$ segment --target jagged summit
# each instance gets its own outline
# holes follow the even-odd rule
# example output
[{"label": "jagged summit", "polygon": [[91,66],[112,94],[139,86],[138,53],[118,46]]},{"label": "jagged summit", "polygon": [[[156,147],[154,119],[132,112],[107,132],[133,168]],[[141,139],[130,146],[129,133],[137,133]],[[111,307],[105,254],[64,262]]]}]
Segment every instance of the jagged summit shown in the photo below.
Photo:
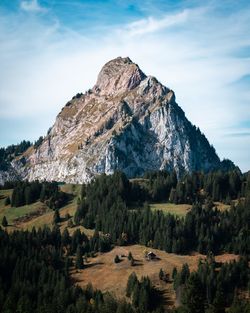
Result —
[{"label": "jagged summit", "polygon": [[177,174],[199,170],[207,171],[220,168],[221,163],[214,149],[200,131],[187,120],[183,111],[175,101],[175,96],[172,90],[164,86],[154,76],[146,76],[139,67],[128,58],[119,57],[105,64],[98,75],[97,82],[94,87],[84,94],[78,94],[69,101],[58,115],[54,124],[38,147],[33,146],[12,162],[8,172],[0,172],[0,183],[11,178],[48,180],[63,181],[73,183],[81,183],[89,180],[99,173],[111,174],[116,170],[123,170],[128,177],[141,176],[145,171],[158,170],[176,170]]},{"label": "jagged summit", "polygon": [[132,62],[130,58],[126,57],[127,58],[118,57],[106,63],[101,70],[98,76],[97,82],[94,89],[101,94],[112,95],[116,93],[127,92],[125,91],[130,90],[136,87],[140,84],[142,80],[146,78],[146,76],[140,69],[138,65]]}]

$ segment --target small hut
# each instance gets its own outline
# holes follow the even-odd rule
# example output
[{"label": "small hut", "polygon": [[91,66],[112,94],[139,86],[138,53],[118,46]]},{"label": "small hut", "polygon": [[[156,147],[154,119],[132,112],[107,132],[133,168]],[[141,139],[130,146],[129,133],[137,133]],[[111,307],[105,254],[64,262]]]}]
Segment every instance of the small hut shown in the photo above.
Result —
[{"label": "small hut", "polygon": [[157,257],[155,253],[151,251],[149,253],[148,251],[147,258],[149,260],[155,260]]}]

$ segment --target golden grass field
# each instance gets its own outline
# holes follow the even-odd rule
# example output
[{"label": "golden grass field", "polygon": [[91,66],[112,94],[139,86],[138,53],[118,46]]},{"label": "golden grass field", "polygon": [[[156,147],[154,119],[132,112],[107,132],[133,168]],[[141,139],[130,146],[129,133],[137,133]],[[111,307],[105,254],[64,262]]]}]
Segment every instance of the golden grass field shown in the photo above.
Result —
[{"label": "golden grass field", "polygon": [[156,211],[159,210],[166,214],[169,213],[177,216],[184,217],[191,208],[192,206],[188,204],[183,204],[165,203],[154,203],[149,205],[152,211]]},{"label": "golden grass field", "polygon": [[[198,254],[192,255],[178,255],[155,249],[148,248],[141,245],[130,245],[132,246],[116,247],[112,251],[105,253],[99,253],[96,257],[88,259],[83,270],[77,270],[73,269],[71,272],[71,277],[76,284],[85,288],[90,281],[95,289],[99,289],[104,292],[109,292],[119,298],[124,297],[128,278],[131,273],[135,272],[138,277],[147,276],[149,277],[155,287],[159,289],[162,293],[164,298],[164,303],[174,306],[175,302],[175,294],[172,282],[168,283],[164,282],[159,279],[159,272],[161,268],[171,276],[173,268],[181,269],[182,265],[186,263],[189,265],[191,272],[197,268],[199,259],[206,256]],[[131,266],[127,257],[121,257],[121,263],[114,263],[114,259],[116,255],[121,256],[127,256],[130,251],[135,259],[135,266]],[[224,262],[237,259],[237,256],[232,254],[225,254],[221,256],[216,256],[216,261],[220,262]],[[144,258],[144,254],[145,250],[154,252],[159,259],[160,260],[155,260],[149,261]]]},{"label": "golden grass field", "polygon": [[217,210],[224,211],[229,210],[231,206],[223,203],[221,202],[214,202],[215,206],[219,209]]}]

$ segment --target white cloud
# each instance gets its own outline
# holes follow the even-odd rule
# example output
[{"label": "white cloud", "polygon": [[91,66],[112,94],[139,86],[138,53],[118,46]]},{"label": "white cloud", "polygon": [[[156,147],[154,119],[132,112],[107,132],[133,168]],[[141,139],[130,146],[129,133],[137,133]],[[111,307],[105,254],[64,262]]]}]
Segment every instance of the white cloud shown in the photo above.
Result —
[{"label": "white cloud", "polygon": [[[28,118],[27,128],[31,132],[29,140],[36,138],[50,127],[60,109],[74,94],[88,89],[93,86],[101,66],[109,60],[118,56],[128,56],[142,67],[145,73],[156,76],[161,82],[174,90],[176,94],[177,101],[186,113],[187,117],[203,131],[219,153],[220,157],[230,158],[244,170],[250,169],[249,156],[246,148],[250,143],[250,137],[246,136],[241,140],[236,136],[229,136],[228,134],[249,131],[239,127],[242,120],[250,120],[249,99],[249,89],[241,90],[239,85],[232,83],[250,73],[250,58],[238,58],[235,51],[250,44],[250,39],[246,30],[250,28],[250,12],[236,12],[222,17],[215,13],[213,7],[185,10],[172,14],[168,13],[159,17],[150,17],[125,25],[110,29],[105,36],[91,38],[88,29],[79,29],[75,32],[63,28],[58,21],[46,22],[28,20],[21,24],[18,19],[11,21],[13,27],[9,27],[11,17],[3,17],[0,21],[0,39],[2,43],[0,50],[0,117],[11,120]],[[44,125],[31,133],[32,123]],[[23,129],[24,138],[28,130]],[[0,137],[0,143],[4,139]]]},{"label": "white cloud", "polygon": [[36,12],[36,13],[40,12],[40,13],[48,11],[47,10],[47,9],[41,6],[38,2],[38,0],[33,0],[27,1],[29,0],[23,0],[22,2],[21,0],[20,7],[21,9],[28,12]]},{"label": "white cloud", "polygon": [[184,10],[180,13],[178,13],[174,15],[169,15],[162,17],[164,18],[157,19],[153,17],[150,17],[133,22],[127,25],[123,30],[127,35],[132,36],[144,35],[150,33],[156,32],[169,27],[184,23],[187,19],[189,12],[189,10]]}]

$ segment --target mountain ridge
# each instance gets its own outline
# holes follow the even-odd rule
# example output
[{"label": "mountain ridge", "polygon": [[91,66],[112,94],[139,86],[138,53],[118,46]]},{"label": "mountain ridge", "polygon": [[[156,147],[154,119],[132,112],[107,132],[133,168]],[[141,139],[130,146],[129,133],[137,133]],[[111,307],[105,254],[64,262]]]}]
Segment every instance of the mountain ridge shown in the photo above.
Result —
[{"label": "mountain ridge", "polygon": [[[145,75],[138,65],[134,63],[128,58],[119,57],[106,63],[99,73],[96,84],[84,94],[77,94],[66,104],[58,115],[54,124],[37,147],[33,146],[11,162],[10,176],[16,176],[22,179],[35,180],[48,180],[63,181],[73,183],[82,183],[90,180],[99,173],[111,174],[116,170],[123,170],[128,177],[139,176],[149,170],[175,170],[179,176],[186,172],[190,172],[200,170],[207,171],[219,169],[221,162],[214,149],[200,131],[188,121],[183,111],[176,102],[174,92],[160,83],[155,77]],[[0,182],[6,180],[6,173],[0,172]]]}]

